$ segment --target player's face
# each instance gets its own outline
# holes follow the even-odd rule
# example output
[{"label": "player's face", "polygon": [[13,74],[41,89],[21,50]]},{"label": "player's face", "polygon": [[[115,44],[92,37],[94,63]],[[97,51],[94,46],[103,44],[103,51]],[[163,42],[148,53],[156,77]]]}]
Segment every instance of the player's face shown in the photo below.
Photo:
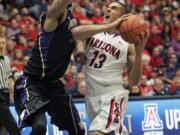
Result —
[{"label": "player's face", "polygon": [[6,46],[6,39],[1,37],[0,38],[0,50],[4,49]]},{"label": "player's face", "polygon": [[6,38],[0,37],[0,55],[1,55],[5,52],[6,46]]},{"label": "player's face", "polygon": [[104,13],[104,22],[106,23],[110,23],[114,21],[122,15],[122,7],[119,3],[115,2],[114,2],[110,4],[107,8]]}]

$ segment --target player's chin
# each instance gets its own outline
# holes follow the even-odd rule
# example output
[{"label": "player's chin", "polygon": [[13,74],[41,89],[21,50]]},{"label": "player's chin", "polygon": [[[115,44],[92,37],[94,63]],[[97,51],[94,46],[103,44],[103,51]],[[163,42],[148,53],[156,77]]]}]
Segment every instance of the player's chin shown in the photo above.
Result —
[{"label": "player's chin", "polygon": [[104,21],[102,22],[107,23],[111,23],[110,18],[104,18]]}]

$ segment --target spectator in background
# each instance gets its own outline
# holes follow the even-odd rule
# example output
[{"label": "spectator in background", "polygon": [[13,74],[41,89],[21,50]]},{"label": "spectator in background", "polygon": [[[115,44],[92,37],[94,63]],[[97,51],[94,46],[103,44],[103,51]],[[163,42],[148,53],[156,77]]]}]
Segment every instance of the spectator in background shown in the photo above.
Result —
[{"label": "spectator in background", "polygon": [[26,46],[26,40],[27,40],[25,36],[26,35],[20,34],[18,34],[16,40],[16,44],[14,48],[14,50],[19,49],[24,50]]},{"label": "spectator in background", "polygon": [[176,78],[174,79],[176,90],[176,94],[179,95],[180,95],[180,78]]},{"label": "spectator in background", "polygon": [[136,85],[134,87],[133,85],[130,91],[130,94],[128,95],[133,96],[141,96],[139,87]]},{"label": "spectator in background", "polygon": [[21,13],[18,19],[20,20],[18,21],[20,26],[25,25],[27,29],[29,25],[35,22],[35,19],[31,17],[29,13],[29,9],[25,7],[21,9],[20,13]]},{"label": "spectator in background", "polygon": [[5,13],[4,8],[2,4],[0,4],[0,22],[5,22],[3,21],[7,20],[8,17],[7,16]]},{"label": "spectator in background", "polygon": [[83,8],[81,8],[80,13],[80,18],[79,23],[82,25],[94,24],[92,23],[94,22],[89,19],[91,18],[88,18],[86,14],[86,10]]},{"label": "spectator in background", "polygon": [[164,28],[162,30],[160,34],[161,34],[161,38],[164,39],[162,42],[165,46],[168,46],[171,39],[172,33],[171,29],[171,25],[169,22],[167,25],[167,22],[164,26]]},{"label": "spectator in background", "polygon": [[179,78],[180,80],[180,69],[178,69],[175,74],[175,77],[173,78]]},{"label": "spectator in background", "polygon": [[152,86],[147,84],[147,77],[144,75],[142,75],[140,79],[139,89],[140,91],[140,95],[143,96],[152,96],[153,94],[153,90]]},{"label": "spectator in background", "polygon": [[16,37],[16,34],[17,36],[20,32],[19,25],[16,19],[12,19],[10,22],[10,25],[7,29],[7,37],[9,38]]},{"label": "spectator in background", "polygon": [[23,61],[24,67],[26,65],[29,60],[30,56],[25,56],[23,57]]},{"label": "spectator in background", "polygon": [[80,14],[81,10],[81,6],[77,4],[75,4],[72,11],[72,15],[75,17],[78,22],[80,21],[81,13]]},{"label": "spectator in background", "polygon": [[29,38],[30,37],[29,28],[30,23],[27,27],[25,24],[22,24],[20,27],[20,34],[24,36],[25,38]]},{"label": "spectator in background", "polygon": [[143,55],[142,56],[143,72],[143,73],[149,80],[151,78],[152,66],[150,65],[150,61],[151,57],[148,51],[144,51]]},{"label": "spectator in background", "polygon": [[92,18],[91,21],[92,19],[93,23],[97,24],[101,24],[103,21],[102,13],[100,8],[95,8],[95,11],[94,9],[95,14]]},{"label": "spectator in background", "polygon": [[24,68],[23,55],[24,57],[23,52],[21,49],[16,49],[15,51],[14,58],[11,64],[11,68],[15,68],[17,72],[22,72]]},{"label": "spectator in background", "polygon": [[180,60],[180,31],[178,31],[176,37],[176,39],[174,39],[170,42],[170,46],[174,48],[175,52],[175,53]]},{"label": "spectator in background", "polygon": [[170,85],[174,82],[173,81],[167,78],[167,74],[159,70],[158,71],[158,78],[162,80],[164,84],[169,85]]},{"label": "spectator in background", "polygon": [[13,39],[7,39],[6,53],[7,56],[12,60],[12,59],[14,55],[14,48],[16,45],[16,41]]},{"label": "spectator in background", "polygon": [[153,16],[152,20],[152,24],[150,25],[155,26],[157,27],[157,31],[156,31],[159,35],[163,29],[163,24],[161,23],[160,16],[158,15],[154,15],[156,16]]},{"label": "spectator in background", "polygon": [[0,23],[0,33],[1,31],[0,35],[2,36],[6,36],[7,32],[7,27],[5,25],[1,25]]},{"label": "spectator in background", "polygon": [[64,86],[68,93],[69,93],[74,96],[76,96],[78,92],[77,90],[76,81],[77,83],[76,79],[77,73],[77,68],[76,64],[70,64],[63,78],[63,79],[65,82],[65,86]]},{"label": "spectator in background", "polygon": [[157,68],[153,68],[152,72],[151,73],[151,77],[147,82],[147,84],[152,86],[153,84],[154,86],[154,81],[158,76],[158,69]]},{"label": "spectator in background", "polygon": [[159,69],[158,68],[159,72],[164,72],[162,73],[166,74],[167,68],[167,67],[164,63],[160,64]]},{"label": "spectator in background", "polygon": [[86,83],[84,79],[83,82],[82,80],[79,84],[78,82],[78,92],[81,97],[84,97],[86,92]]},{"label": "spectator in background", "polygon": [[170,89],[170,94],[175,94],[176,89],[174,85],[173,79],[174,78],[174,74],[173,73],[173,78],[172,78],[168,77],[171,75],[168,75],[167,68],[164,64],[161,64],[158,71],[158,77],[162,80],[164,84],[168,86]]},{"label": "spectator in background", "polygon": [[146,46],[145,48],[151,52],[152,52],[155,47],[161,44],[162,44],[162,43],[159,31],[157,25],[152,25],[151,28],[151,33]]},{"label": "spectator in background", "polygon": [[151,57],[150,64],[154,69],[155,67],[158,68],[163,62],[163,58],[161,56],[159,47],[155,47],[153,50],[152,56]]},{"label": "spectator in background", "polygon": [[14,8],[11,8],[9,16],[9,20],[16,19],[16,15],[20,14],[19,13],[19,10],[17,8],[13,7]]},{"label": "spectator in background", "polygon": [[86,14],[88,18],[92,18],[95,14],[94,15],[95,6],[93,2],[89,2],[87,7],[86,8]]},{"label": "spectator in background", "polygon": [[33,39],[29,38],[28,40],[27,38],[27,42],[26,47],[24,51],[24,56],[31,56],[32,50],[34,46],[35,42],[34,43]]},{"label": "spectator in background", "polygon": [[175,54],[171,54],[173,55],[170,55],[167,69],[167,77],[172,80],[174,76],[176,71],[180,68],[180,66],[178,62],[177,57]]},{"label": "spectator in background", "polygon": [[85,80],[85,73],[83,72],[79,72],[77,75],[77,83],[81,83],[80,82]]},{"label": "spectator in background", "polygon": [[163,52],[165,52],[163,56],[162,55],[163,59],[163,60],[166,65],[166,67],[169,63],[168,64],[170,56],[173,54],[175,54],[175,51],[173,47],[171,46],[169,46],[166,51]]},{"label": "spectator in background", "polygon": [[129,87],[128,76],[126,75],[127,76],[123,76],[122,82],[123,80],[123,86],[125,89],[129,89]]},{"label": "spectator in background", "polygon": [[157,77],[154,81],[154,86],[153,84],[154,91],[153,95],[156,96],[169,95],[170,91],[169,87],[162,83],[164,82],[160,79],[158,78]]},{"label": "spectator in background", "polygon": [[42,12],[46,12],[47,10],[47,0],[25,0],[25,1],[24,5],[29,8],[29,12],[31,16],[32,16],[36,19],[38,20],[38,19]]},{"label": "spectator in background", "polygon": [[29,36],[30,39],[31,37],[34,42],[35,40],[36,39],[38,34],[38,30],[36,24],[30,24],[29,27],[29,34],[30,38]]}]

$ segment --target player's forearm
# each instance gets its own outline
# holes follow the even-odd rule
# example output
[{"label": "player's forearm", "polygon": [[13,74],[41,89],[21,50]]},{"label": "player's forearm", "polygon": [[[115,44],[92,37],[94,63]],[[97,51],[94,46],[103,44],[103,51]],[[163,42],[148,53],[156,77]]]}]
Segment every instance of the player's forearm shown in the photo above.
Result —
[{"label": "player's forearm", "polygon": [[142,60],[141,59],[142,53],[136,53],[136,55],[134,65],[133,65],[131,70],[129,74],[129,82],[130,86],[132,86],[137,85],[142,74]]},{"label": "player's forearm", "polygon": [[109,31],[111,29],[111,25],[109,24],[104,24],[102,25],[88,25],[75,27],[72,31],[73,35],[76,40],[87,40],[85,39],[89,38],[98,33],[105,32]]},{"label": "player's forearm", "polygon": [[62,15],[67,7],[67,6],[70,2],[72,0],[54,0],[52,4],[49,6],[47,14],[47,19],[49,17],[54,19],[55,21],[58,17],[59,18],[60,15]]},{"label": "player's forearm", "polygon": [[9,80],[9,88],[12,93],[13,93],[14,89],[14,81],[12,77],[10,77]]}]

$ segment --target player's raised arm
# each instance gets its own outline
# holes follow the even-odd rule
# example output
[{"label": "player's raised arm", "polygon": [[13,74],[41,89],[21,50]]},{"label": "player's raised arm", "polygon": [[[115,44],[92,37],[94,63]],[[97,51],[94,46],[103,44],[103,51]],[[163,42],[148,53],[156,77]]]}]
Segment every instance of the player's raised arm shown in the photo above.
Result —
[{"label": "player's raised arm", "polygon": [[46,19],[44,25],[44,29],[48,32],[50,32],[54,30],[57,26],[60,20],[61,24],[65,19],[67,10],[66,12],[66,9],[69,4],[70,4],[71,0],[50,0],[49,3],[48,10],[46,15]]},{"label": "player's raised arm", "polygon": [[85,25],[76,27],[72,29],[72,33],[75,39],[78,40],[86,40],[86,39],[91,37],[96,34],[102,32],[109,32],[114,30],[117,29],[117,28],[121,22],[127,19],[127,16],[130,16],[128,15],[124,15],[113,22],[111,23],[99,25]]},{"label": "player's raised arm", "polygon": [[140,78],[142,74],[142,56],[144,48],[146,44],[148,38],[148,34],[142,33],[141,33],[140,37],[137,37],[138,41],[138,42],[135,46],[135,47],[132,45],[129,46],[128,53],[128,61],[127,65],[129,72],[128,79],[130,86],[131,87],[138,84]]}]

